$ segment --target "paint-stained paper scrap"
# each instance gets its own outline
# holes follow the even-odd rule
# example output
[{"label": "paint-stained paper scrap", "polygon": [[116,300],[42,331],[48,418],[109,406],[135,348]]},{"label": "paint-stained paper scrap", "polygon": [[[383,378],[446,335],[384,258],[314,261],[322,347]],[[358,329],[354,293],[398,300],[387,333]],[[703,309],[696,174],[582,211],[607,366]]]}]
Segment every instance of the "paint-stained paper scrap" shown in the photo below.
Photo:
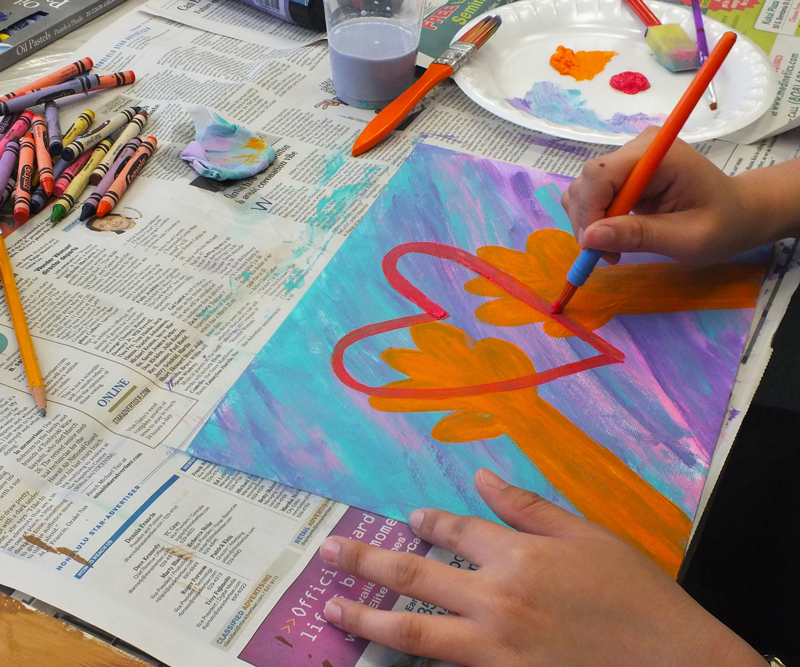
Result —
[{"label": "paint-stained paper scrap", "polygon": [[755,252],[718,267],[692,268],[650,254],[627,254],[617,267],[600,266],[570,304],[567,320],[555,321],[545,307],[560,293],[566,272],[580,251],[559,200],[570,178],[420,144],[401,167],[369,212],[225,397],[189,447],[191,454],[402,520],[414,509],[428,506],[493,518],[475,491],[472,476],[483,465],[512,482],[615,530],[672,575],[677,572],[717,439],[769,254]]},{"label": "paint-stained paper scrap", "polygon": [[246,128],[229,122],[214,112],[204,107],[194,105],[186,109],[194,121],[196,137],[181,154],[181,158],[192,166],[198,173],[207,178],[220,181],[247,178],[267,169],[276,157],[275,150],[262,139]]}]

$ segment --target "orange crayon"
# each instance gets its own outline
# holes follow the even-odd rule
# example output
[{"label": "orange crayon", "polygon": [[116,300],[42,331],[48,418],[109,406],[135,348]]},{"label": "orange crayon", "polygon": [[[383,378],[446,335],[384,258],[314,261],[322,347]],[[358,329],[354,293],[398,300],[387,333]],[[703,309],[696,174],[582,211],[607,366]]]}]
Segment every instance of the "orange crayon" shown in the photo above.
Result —
[{"label": "orange crayon", "polygon": [[31,127],[31,132],[34,141],[36,160],[41,185],[47,195],[52,194],[54,183],[52,160],[49,151],[49,135],[43,115],[34,115]]},{"label": "orange crayon", "polygon": [[29,132],[20,139],[20,145],[16,192],[14,207],[14,219],[17,224],[25,223],[29,218],[34,166],[35,149],[33,135]]},{"label": "orange crayon", "polygon": [[97,217],[103,217],[116,205],[131,183],[143,167],[157,146],[157,139],[152,136],[148,136],[120,172],[99,203],[96,212]]},{"label": "orange crayon", "polygon": [[0,97],[0,101],[5,101],[14,97],[71,80],[90,71],[93,66],[92,58],[86,57],[19,88],[7,94]]},{"label": "orange crayon", "polygon": [[85,92],[91,92],[104,89],[118,87],[134,83],[136,78],[135,73],[131,70],[99,76],[97,85],[93,86],[90,90]]}]

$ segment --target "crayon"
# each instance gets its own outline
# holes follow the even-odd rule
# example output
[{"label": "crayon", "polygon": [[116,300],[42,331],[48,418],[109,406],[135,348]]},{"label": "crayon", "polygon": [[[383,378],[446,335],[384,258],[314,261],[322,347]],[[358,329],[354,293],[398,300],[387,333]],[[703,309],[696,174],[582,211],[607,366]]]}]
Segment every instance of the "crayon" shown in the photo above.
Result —
[{"label": "crayon", "polygon": [[98,217],[103,217],[116,205],[134,179],[143,167],[157,146],[157,139],[152,136],[148,136],[116,177],[111,185],[98,204],[96,213]]},{"label": "crayon", "polygon": [[93,147],[130,123],[135,116],[140,112],[140,107],[131,107],[123,111],[108,119],[108,122],[102,124],[95,129],[75,139],[67,146],[62,149],[61,158],[69,162],[80,156],[84,152]]},{"label": "crayon", "polygon": [[95,189],[83,204],[79,220],[83,221],[95,215],[98,204],[124,166],[134,154],[143,141],[138,136],[131,139],[119,153],[117,157],[100,182],[96,185]]},{"label": "crayon", "polygon": [[[57,197],[61,196],[73,179],[80,171],[90,158],[92,153],[89,150],[71,163],[66,163],[66,167],[55,182],[52,194]],[[64,163],[62,159],[59,164]]]},{"label": "crayon", "polygon": [[115,162],[117,156],[127,145],[129,141],[143,130],[148,118],[148,112],[142,108],[125,127],[119,135],[111,148],[101,162],[97,166],[90,177],[90,184],[97,185],[102,179],[108,171],[110,166]]},{"label": "crayon", "polygon": [[[34,191],[31,197],[31,206],[30,204],[31,215],[39,212],[46,204],[49,198],[45,193],[42,187],[38,186]],[[62,160],[58,160],[53,166],[54,178],[56,184],[70,164]],[[54,191],[56,190],[56,186],[54,183]]]},{"label": "crayon", "polygon": [[19,118],[4,136],[0,140],[0,151],[4,151],[7,144],[14,139],[19,139],[29,131],[34,114],[30,111],[26,111],[21,114]]},{"label": "crayon", "polygon": [[0,138],[2,138],[19,118],[20,114],[20,113],[4,116],[0,120]]},{"label": "crayon", "polygon": [[16,174],[12,172],[9,177],[4,190],[0,196],[0,206],[2,206],[9,200],[11,196],[15,191],[16,178]]},{"label": "crayon", "polygon": [[86,109],[81,113],[63,136],[63,146],[66,146],[88,129],[94,120],[95,116],[94,110]]},{"label": "crayon", "polygon": [[7,184],[11,179],[13,174],[13,181],[16,182],[16,168],[19,152],[19,140],[15,139],[8,143],[0,159],[0,188],[6,188]]},{"label": "crayon", "polygon": [[124,72],[101,76],[92,74],[77,77],[66,82],[46,88],[21,95],[0,103],[0,114],[5,115],[54,100],[73,95],[133,83],[135,76],[132,71]]},{"label": "crayon", "polygon": [[35,150],[33,137],[30,132],[20,139],[19,161],[17,174],[16,193],[14,205],[14,219],[16,223],[21,224],[26,222],[29,218],[30,198],[32,190],[32,182]]},{"label": "crayon", "polygon": [[43,209],[49,198],[40,184],[33,192],[31,196],[30,211],[30,215],[33,216]]},{"label": "crayon", "polygon": [[59,222],[74,205],[88,184],[90,175],[112,146],[112,140],[108,139],[104,139],[97,146],[92,153],[90,158],[68,186],[55,204],[52,211],[51,218],[51,222]]},{"label": "crayon", "polygon": [[45,117],[49,138],[48,148],[51,155],[56,156],[60,155],[63,145],[58,106],[52,101],[45,103]]},{"label": "crayon", "polygon": [[30,92],[62,83],[70,80],[89,72],[93,66],[93,62],[91,58],[86,57],[23,86],[14,91],[0,97],[0,101],[4,101]]},{"label": "crayon", "polygon": [[36,114],[33,119],[31,129],[35,146],[36,162],[39,173],[40,182],[46,194],[51,195],[54,183],[52,162],[49,150],[49,138],[47,128],[43,116]]}]

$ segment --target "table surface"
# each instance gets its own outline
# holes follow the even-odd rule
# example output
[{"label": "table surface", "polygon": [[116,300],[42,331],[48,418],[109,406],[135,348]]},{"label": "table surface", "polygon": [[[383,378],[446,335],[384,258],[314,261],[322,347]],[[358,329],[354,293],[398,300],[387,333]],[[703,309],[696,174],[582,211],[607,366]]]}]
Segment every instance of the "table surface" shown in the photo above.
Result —
[{"label": "table surface", "polygon": [[30,609],[19,601],[0,592],[0,665],[42,667],[150,667],[148,664],[47,614]]},{"label": "table surface", "polygon": [[[762,383],[740,431],[680,577],[681,583],[697,600],[763,653],[776,653],[791,667],[800,664],[800,567],[800,486],[794,482],[800,475],[800,450],[797,433],[800,428],[800,294],[795,296],[775,339],[775,350]],[[0,591],[0,665],[32,665],[48,667],[148,667],[146,663],[47,614],[32,610]],[[48,46],[0,74],[0,90],[11,90],[58,67],[94,34],[146,0],[130,0]],[[771,521],[764,522],[765,511],[770,513]]]}]

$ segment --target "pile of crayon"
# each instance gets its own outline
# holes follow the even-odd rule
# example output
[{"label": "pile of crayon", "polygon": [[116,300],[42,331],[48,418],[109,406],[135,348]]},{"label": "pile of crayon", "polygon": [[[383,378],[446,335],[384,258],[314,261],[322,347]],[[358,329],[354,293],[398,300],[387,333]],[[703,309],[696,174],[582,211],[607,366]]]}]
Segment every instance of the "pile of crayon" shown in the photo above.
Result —
[{"label": "pile of crayon", "polygon": [[[106,75],[87,74],[93,65],[91,58],[85,58],[5,95],[0,98],[0,193],[0,206],[14,195],[14,220],[21,224],[44,207],[51,196],[57,197],[52,218],[54,222],[62,218],[73,205],[89,182],[101,186],[103,177],[108,173],[126,172],[129,177],[132,164],[120,169],[117,158],[124,154],[126,161],[138,157],[138,148],[143,147],[147,157],[138,160],[136,174],[155,148],[155,138],[140,140],[137,136],[147,122],[147,112],[137,107],[126,109],[90,130],[95,112],[85,110],[62,138],[58,109],[54,100],[71,95],[130,84],[136,79],[134,73],[129,71]],[[93,206],[91,215],[105,215],[117,202],[132,178],[118,187],[115,180],[106,184],[108,200],[101,196]],[[127,151],[134,137],[138,142],[132,151]]]}]

